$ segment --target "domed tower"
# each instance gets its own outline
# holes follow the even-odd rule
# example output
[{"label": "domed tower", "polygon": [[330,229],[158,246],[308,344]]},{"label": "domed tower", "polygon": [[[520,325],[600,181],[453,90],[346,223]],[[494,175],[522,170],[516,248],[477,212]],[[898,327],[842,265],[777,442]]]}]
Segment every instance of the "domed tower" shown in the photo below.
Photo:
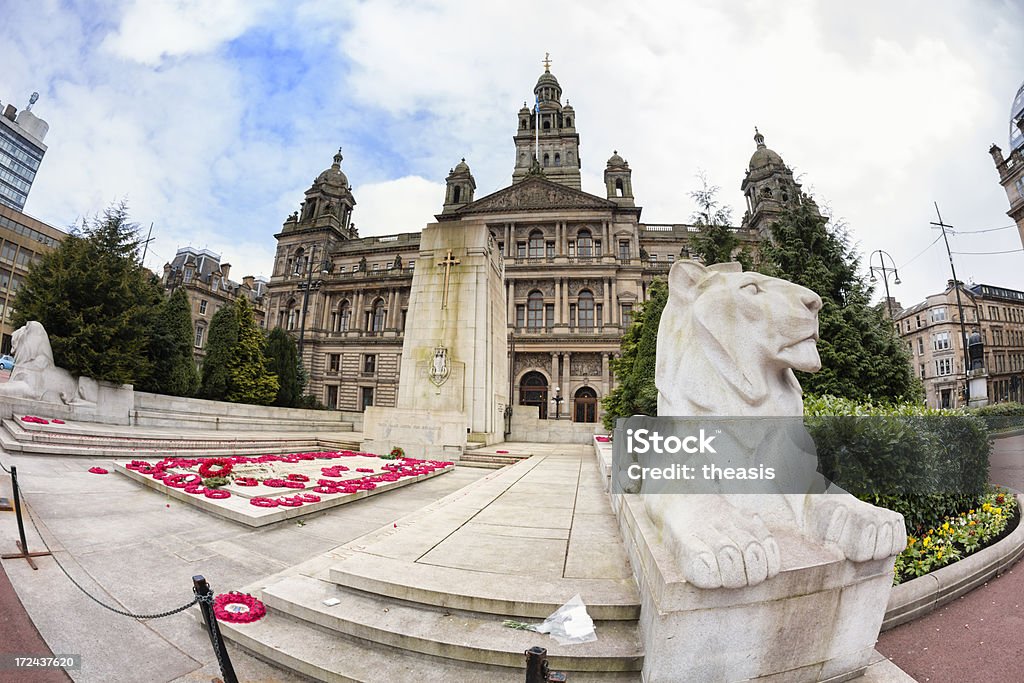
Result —
[{"label": "domed tower", "polygon": [[535,103],[533,110],[529,109],[526,104],[519,110],[517,130],[514,140],[516,148],[516,160],[512,179],[515,184],[528,176],[533,166],[535,156],[544,175],[547,179],[581,190],[579,148],[579,138],[575,128],[575,112],[568,102],[563,106],[561,102],[562,90],[558,81],[550,71],[550,60],[546,58],[544,62],[545,69],[534,87]]},{"label": "domed tower", "polygon": [[474,192],[476,188],[475,181],[464,158],[450,172],[446,179],[446,190],[445,201],[442,214],[450,213],[473,201]]},{"label": "domed tower", "polygon": [[750,160],[746,174],[741,186],[747,201],[747,209],[742,222],[742,227],[762,232],[766,230],[771,220],[776,217],[787,207],[799,203],[801,194],[801,185],[795,181],[791,169],[786,166],[780,155],[765,145],[764,137],[755,127],[755,137],[756,149]]},{"label": "domed tower", "polygon": [[1004,158],[1002,151],[994,142],[989,149],[999,175],[999,180],[1007,194],[1010,205],[1009,215],[1017,225],[1022,245],[1024,245],[1024,83],[1018,90],[1011,106],[1009,126],[1009,154]]},{"label": "domed tower", "polygon": [[342,155],[340,147],[330,167],[319,174],[305,194],[305,198],[298,213],[291,216],[285,223],[285,230],[304,228],[330,228],[345,239],[357,238],[351,222],[352,212],[356,203],[346,175],[341,169]]},{"label": "domed tower", "polygon": [[626,206],[631,207],[635,206],[631,185],[631,170],[625,160],[615,150],[606,165],[604,176],[607,192],[607,198],[615,202],[620,206]]}]

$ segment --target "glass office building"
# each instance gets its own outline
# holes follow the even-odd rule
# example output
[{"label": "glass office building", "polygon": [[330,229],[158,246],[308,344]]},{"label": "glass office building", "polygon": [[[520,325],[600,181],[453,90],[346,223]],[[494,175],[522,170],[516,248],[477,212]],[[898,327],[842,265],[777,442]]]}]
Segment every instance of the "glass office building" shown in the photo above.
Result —
[{"label": "glass office building", "polygon": [[[43,142],[48,128],[48,123],[35,116],[28,107],[19,113],[13,105],[7,104],[0,115],[0,203],[23,211],[30,190],[46,150],[46,146]],[[35,101],[35,94],[31,102]]]}]

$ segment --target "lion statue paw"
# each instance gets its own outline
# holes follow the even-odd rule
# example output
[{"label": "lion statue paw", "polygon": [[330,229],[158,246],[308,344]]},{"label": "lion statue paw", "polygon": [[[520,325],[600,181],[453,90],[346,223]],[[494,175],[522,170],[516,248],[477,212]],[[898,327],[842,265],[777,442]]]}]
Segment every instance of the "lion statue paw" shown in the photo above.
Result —
[{"label": "lion statue paw", "polygon": [[668,535],[674,548],[685,579],[699,588],[737,588],[756,585],[777,574],[782,566],[778,544],[759,516],[742,513],[720,496],[714,495],[711,500],[696,507],[691,501],[677,503],[665,518]]},{"label": "lion statue paw", "polygon": [[807,509],[807,530],[817,539],[838,547],[847,559],[856,562],[884,559],[899,554],[906,546],[907,540],[903,517],[898,513],[863,502],[848,494],[827,494],[816,494]]}]

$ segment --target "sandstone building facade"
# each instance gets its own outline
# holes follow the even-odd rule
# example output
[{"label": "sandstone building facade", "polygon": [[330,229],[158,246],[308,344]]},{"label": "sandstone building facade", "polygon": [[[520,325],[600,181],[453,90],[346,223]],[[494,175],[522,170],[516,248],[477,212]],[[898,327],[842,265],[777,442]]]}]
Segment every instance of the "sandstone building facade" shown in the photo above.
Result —
[{"label": "sandstone building facade", "polygon": [[[609,361],[619,353],[621,338],[636,307],[645,301],[652,278],[666,275],[675,259],[690,258],[690,242],[700,229],[686,223],[652,224],[641,222],[628,162],[615,151],[605,165],[603,195],[582,192],[576,111],[562,100],[562,87],[547,67],[534,86],[536,110],[524,107],[516,113],[512,184],[480,198],[469,166],[463,159],[450,171],[438,221],[486,225],[504,255],[509,349],[510,404],[536,406],[541,418],[593,422],[601,418],[600,399],[614,387]],[[360,238],[352,218],[356,203],[338,151],[330,168],[321,173],[306,192],[300,210],[288,217],[278,235],[275,261],[267,290],[268,327],[279,326],[299,337],[303,361],[311,376],[308,391],[332,409],[361,410],[370,405],[395,405],[409,291],[414,270],[438,264],[418,262],[419,232]],[[799,201],[800,189],[788,167],[757,132],[756,148],[742,185],[748,208],[736,235],[748,247],[759,241],[768,223],[787,203]]]},{"label": "sandstone building facade", "polygon": [[[915,371],[925,385],[927,406],[938,408],[964,407],[965,363],[964,343],[955,288],[951,280],[944,291],[927,297],[923,302],[900,311],[894,316],[895,325],[910,351]],[[1024,401],[1024,292],[985,284],[961,285],[960,295],[966,336],[978,331],[985,345],[984,366],[988,374],[988,402]]]},{"label": "sandstone building facade", "polygon": [[216,311],[225,304],[232,303],[240,295],[248,298],[258,325],[262,328],[266,328],[266,278],[250,276],[243,277],[241,283],[229,279],[231,264],[221,262],[221,256],[209,250],[184,247],[178,249],[172,261],[164,265],[162,281],[166,294],[170,296],[179,287],[185,289],[189,301],[194,333],[194,352],[197,365],[201,366],[206,351],[208,326]]},{"label": "sandstone building facade", "polygon": [[1002,151],[995,143],[989,149],[999,175],[999,181],[1006,192],[1010,206],[1008,214],[1014,221],[1018,229],[1022,245],[1024,245],[1024,83],[1018,90],[1011,106],[1009,142],[1009,154],[1004,157]]}]

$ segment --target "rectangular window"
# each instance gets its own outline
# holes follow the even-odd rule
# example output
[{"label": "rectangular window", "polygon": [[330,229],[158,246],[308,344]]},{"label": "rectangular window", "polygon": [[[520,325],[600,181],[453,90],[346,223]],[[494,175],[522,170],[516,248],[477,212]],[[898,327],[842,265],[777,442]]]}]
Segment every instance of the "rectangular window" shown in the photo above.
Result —
[{"label": "rectangular window", "polygon": [[633,307],[632,304],[622,304],[622,324],[624,328],[628,328],[631,324],[632,312]]},{"label": "rectangular window", "polygon": [[376,354],[365,354],[363,361],[363,372],[366,374],[371,374],[375,373],[376,365]]},{"label": "rectangular window", "polygon": [[546,256],[550,259],[555,257],[555,241],[548,241],[546,244]]},{"label": "rectangular window", "polygon": [[950,349],[950,336],[949,332],[941,332],[933,335],[933,349],[937,351],[946,350]]},{"label": "rectangular window", "polygon": [[599,256],[603,253],[601,247],[602,249],[602,240],[598,239],[593,241],[593,256]]},{"label": "rectangular window", "polygon": [[920,364],[920,377],[922,380],[926,379],[926,365],[924,364]]},{"label": "rectangular window", "polygon": [[338,406],[338,386],[334,385],[328,385],[326,388],[326,406],[330,409],[336,409]]},{"label": "rectangular window", "polygon": [[199,304],[199,315],[206,315],[208,302],[206,300],[201,300]]},{"label": "rectangular window", "polygon": [[952,374],[952,364],[950,358],[945,358],[935,360],[936,374],[938,376],[947,376]]},{"label": "rectangular window", "polygon": [[408,267],[409,271],[414,269],[415,259],[410,259],[408,263]]},{"label": "rectangular window", "polygon": [[361,399],[360,401],[361,411],[365,411],[366,408],[374,405],[374,391],[373,387],[361,387],[360,395]]},{"label": "rectangular window", "polygon": [[939,322],[944,321],[947,319],[945,307],[940,307],[931,310],[931,318],[932,322]]},{"label": "rectangular window", "polygon": [[658,258],[657,254],[650,254],[649,257],[649,262],[653,263],[657,263]]},{"label": "rectangular window", "polygon": [[918,329],[922,327],[921,315],[916,315],[916,319],[917,327]]},{"label": "rectangular window", "polygon": [[517,242],[517,250],[516,254],[518,258],[526,258],[527,253],[526,249],[527,247],[526,242]]},{"label": "rectangular window", "polygon": [[202,348],[203,344],[203,339],[205,328],[200,325],[196,325],[195,339],[194,344],[196,348]]},{"label": "rectangular window", "polygon": [[620,240],[618,244],[618,256],[619,260],[624,261],[628,261],[630,258],[630,244],[629,240]]},{"label": "rectangular window", "polygon": [[328,354],[328,367],[330,372],[338,372],[340,369],[340,354]]},{"label": "rectangular window", "polygon": [[674,261],[674,256],[673,254],[669,254],[668,253],[667,258],[668,263],[673,263]]},{"label": "rectangular window", "polygon": [[554,322],[554,304],[545,304],[545,316],[546,328],[549,330],[553,328]]},{"label": "rectangular window", "polygon": [[380,267],[380,264],[378,263],[374,263],[372,267],[372,270],[375,271],[379,271]]},{"label": "rectangular window", "polygon": [[29,265],[35,253],[30,250],[23,248],[19,250],[19,251],[15,260],[18,265],[27,268]]},{"label": "rectangular window", "polygon": [[522,304],[516,305],[516,327],[520,329],[524,328],[526,323],[525,321],[526,306]]}]

